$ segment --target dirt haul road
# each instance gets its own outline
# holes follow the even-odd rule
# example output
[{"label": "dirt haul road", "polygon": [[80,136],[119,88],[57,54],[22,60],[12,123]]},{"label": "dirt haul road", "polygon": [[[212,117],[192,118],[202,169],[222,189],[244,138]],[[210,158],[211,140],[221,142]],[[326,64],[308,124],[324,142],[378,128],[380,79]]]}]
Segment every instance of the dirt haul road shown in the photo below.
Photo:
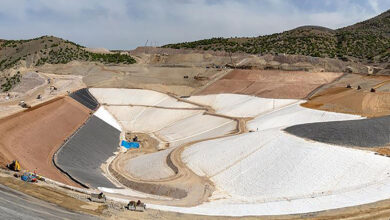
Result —
[{"label": "dirt haul road", "polygon": [[88,215],[71,212],[65,209],[49,203],[40,200],[27,195],[18,191],[14,190],[0,184],[0,209],[2,210],[0,213],[0,219],[92,219],[96,219],[96,217]]},{"label": "dirt haul road", "polygon": [[[172,150],[172,152],[167,156],[166,160],[170,168],[174,171],[175,175],[167,178],[156,180],[144,180],[135,178],[128,173],[124,168],[127,160],[133,156],[128,154],[123,154],[113,160],[109,167],[110,174],[114,176],[123,185],[132,189],[148,194],[152,194],[157,196],[145,198],[138,198],[148,202],[152,202],[155,204],[159,204],[179,206],[192,206],[200,204],[208,199],[214,189],[213,183],[207,178],[196,175],[182,160],[181,155],[184,149],[196,143],[208,140],[231,136],[247,132],[246,122],[252,118],[244,118],[236,119],[232,117],[228,117],[215,114],[216,116],[229,118],[237,121],[237,128],[235,132],[230,134],[224,135],[217,137],[193,141],[182,145]],[[117,198],[126,198],[127,196],[114,195],[109,193],[108,194]],[[161,198],[165,198],[162,201]]]},{"label": "dirt haul road", "polygon": [[0,120],[0,152],[1,164],[3,165],[15,159],[19,160],[23,169],[35,171],[39,174],[54,180],[74,186],[79,186],[54,167],[52,160],[53,155],[57,150],[70,135],[86,121],[91,111],[70,97],[65,97],[56,99]]},{"label": "dirt haul road", "polygon": [[[3,118],[24,110],[18,105],[20,101],[24,101],[30,105],[35,106],[64,95],[68,94],[68,92],[74,91],[85,87],[82,81],[82,76],[62,75],[56,75],[54,74],[29,72],[22,76],[21,84],[17,86],[9,92],[11,98],[7,99],[7,93],[0,93],[0,118]],[[38,84],[38,81],[43,79],[44,80],[43,84]],[[57,90],[50,89],[53,85]],[[36,99],[38,95],[41,95],[40,99]],[[45,82],[48,79],[50,79],[50,83]],[[37,79],[37,75],[39,75],[40,79]],[[26,74],[28,77],[23,78]]]},{"label": "dirt haul road", "polygon": [[[140,64],[109,66],[97,63],[91,63],[74,61],[67,64],[47,65],[36,67],[41,72],[49,72],[57,74],[66,75],[70,73],[74,75],[83,76],[83,81],[88,87],[103,88],[140,88],[173,93],[181,96],[184,95],[189,95],[198,88],[203,86],[211,80],[217,78],[229,70],[216,69],[190,65],[190,66],[177,65],[167,66]],[[203,79],[197,79],[197,76],[206,77]],[[185,78],[184,76],[189,76]]]},{"label": "dirt haul road", "polygon": [[272,98],[303,99],[313,90],[321,86],[332,82],[343,75],[341,73],[319,72],[314,73],[310,72],[296,71],[259,70],[258,70],[234,70],[212,84],[196,95],[201,95],[227,93],[253,95],[266,98]]}]

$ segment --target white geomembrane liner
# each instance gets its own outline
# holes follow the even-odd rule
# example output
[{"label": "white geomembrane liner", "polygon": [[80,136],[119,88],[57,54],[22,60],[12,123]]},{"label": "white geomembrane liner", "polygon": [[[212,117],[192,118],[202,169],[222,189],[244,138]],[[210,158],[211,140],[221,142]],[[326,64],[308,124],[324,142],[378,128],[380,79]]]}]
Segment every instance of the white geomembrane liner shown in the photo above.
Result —
[{"label": "white geomembrane liner", "polygon": [[[233,120],[221,117],[204,114],[204,110],[193,109],[193,107],[199,108],[199,106],[192,105],[184,102],[180,102],[173,98],[164,94],[148,90],[128,89],[90,89],[91,93],[96,96],[99,101],[108,105],[104,107],[114,116],[124,130],[134,132],[154,133],[160,141],[169,143],[169,149],[149,154],[139,156],[128,161],[125,168],[132,176],[147,180],[152,180],[170,177],[175,174],[167,164],[166,161],[167,156],[174,148],[186,143],[193,141],[221,136],[233,132],[237,127],[237,123]],[[99,109],[98,113],[104,111]],[[155,106],[150,107],[145,105]]]},{"label": "white geomembrane liner", "polygon": [[[262,132],[255,132],[198,143],[186,149],[182,155],[184,162],[198,175],[207,176],[215,183],[217,192],[210,198],[211,202],[193,208],[191,213],[213,215],[263,215],[286,214],[309,212],[356,205],[388,198],[390,194],[390,181],[389,177],[390,169],[390,159],[370,152],[340,147],[314,142],[310,142],[286,133],[277,129],[270,129]],[[386,192],[381,192],[382,188],[387,188]],[[232,209],[233,205],[237,205],[238,209]],[[219,158],[214,155],[224,155]],[[384,193],[386,196],[377,196]]]},{"label": "white geomembrane liner", "polygon": [[168,156],[175,148],[170,148],[168,149],[148,154],[142,155],[128,161],[125,167],[126,171],[130,173],[132,176],[146,180],[153,180],[165,178],[172,176],[176,173],[168,166],[166,160]]},{"label": "white geomembrane liner", "polygon": [[318,122],[335,121],[362,119],[363,117],[356,115],[337,113],[317,110],[306,108],[300,106],[301,102],[298,103],[292,104],[274,111],[261,115],[250,121],[247,124],[248,129],[256,131],[257,130],[264,130],[272,128],[277,128],[288,127],[293,125]]},{"label": "white geomembrane liner", "polygon": [[[196,173],[201,176],[207,176],[213,181],[217,189],[208,202],[196,207],[186,208],[157,206],[159,209],[198,214],[239,216],[248,215],[272,215],[311,212],[357,205],[388,198],[390,194],[390,158],[374,155],[374,153],[309,141],[285,133],[282,129],[287,126],[304,123],[358,119],[363,118],[358,116],[313,110],[301,107],[299,102],[260,115],[249,123],[248,128],[260,131],[197,143],[185,149],[182,155],[183,161]],[[384,197],[379,190],[389,189]],[[224,155],[219,158],[214,155]]]},{"label": "white geomembrane liner", "polygon": [[[300,106],[301,100],[266,99],[243,95],[221,94],[219,95],[200,96],[190,97],[191,101],[214,107],[217,113],[238,117],[257,117],[248,123],[248,128],[254,132],[200,142],[186,148],[182,154],[183,161],[198,175],[208,177],[215,185],[216,190],[206,203],[193,207],[176,207],[148,204],[150,208],[186,213],[210,215],[235,216],[256,215],[276,215],[312,212],[358,205],[390,198],[390,159],[370,152],[310,141],[288,134],[282,130],[288,126],[305,123],[359,119],[363,117],[352,115],[335,113],[309,109]],[[191,141],[221,136],[233,132],[237,127],[235,120],[203,114],[201,110],[176,110],[134,106],[109,106],[108,109],[115,117],[110,114],[102,107],[94,114],[115,127],[120,127],[115,118],[120,122],[124,129],[148,132],[153,132],[158,137],[170,143],[170,149],[141,156],[130,160],[126,168],[133,176],[150,180],[168,177],[174,174],[166,163],[166,158],[171,150]],[[116,105],[143,105],[172,107],[176,106],[188,106],[164,94],[146,90],[136,90],[132,91],[116,89],[108,90],[96,90],[91,93],[101,102]],[[126,191],[127,194],[132,195],[137,192]]]},{"label": "white geomembrane liner", "polygon": [[120,131],[122,131],[122,129],[121,127],[115,118],[102,106],[93,114],[97,117],[109,124],[113,127],[119,130]]},{"label": "white geomembrane liner", "polygon": [[90,88],[89,90],[92,94],[101,104],[112,105],[139,105],[167,107],[180,108],[191,108],[198,107],[191,104],[183,102],[179,102],[174,98],[162,93],[150,90],[134,89],[105,88]]},{"label": "white geomembrane liner", "polygon": [[155,134],[159,137],[170,143],[169,144],[169,148],[165,150],[140,156],[133,159],[129,160],[125,168],[132,176],[148,180],[155,180],[172,176],[174,173],[170,167],[166,164],[166,159],[169,153],[175,148],[184,144],[194,141],[211,138],[222,136],[232,132],[237,128],[237,124],[235,121],[228,119],[214,116],[206,115],[200,113],[175,122],[171,125],[162,129]]},{"label": "white geomembrane liner", "polygon": [[214,116],[205,114],[197,114],[192,116],[176,122],[170,126],[164,128],[155,133],[160,137],[162,137],[165,141],[170,142],[170,146],[175,146],[192,141],[210,138],[221,136],[233,132],[237,127],[237,122],[233,120],[221,117]]},{"label": "white geomembrane liner", "polygon": [[261,98],[253,96],[246,95],[232,94],[218,94],[214,95],[196,96],[192,96],[187,99],[193,102],[212,107],[217,113],[224,115],[235,117],[252,117],[272,111],[291,104],[299,102],[299,100],[291,99],[275,99]]},{"label": "white geomembrane liner", "polygon": [[204,112],[203,110],[192,110],[170,109],[136,106],[133,107],[129,106],[108,106],[107,108],[110,113],[117,119],[124,129],[129,131],[136,132],[142,132],[149,133],[154,132],[172,124],[180,120],[191,116],[196,114],[200,114]]}]

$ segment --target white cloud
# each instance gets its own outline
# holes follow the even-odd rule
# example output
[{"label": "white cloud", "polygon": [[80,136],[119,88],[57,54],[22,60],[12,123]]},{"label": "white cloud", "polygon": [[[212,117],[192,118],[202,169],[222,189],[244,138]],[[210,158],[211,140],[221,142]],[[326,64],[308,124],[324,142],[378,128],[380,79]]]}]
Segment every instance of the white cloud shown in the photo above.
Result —
[{"label": "white cloud", "polygon": [[379,4],[378,0],[370,0],[368,1],[371,7],[377,12],[381,11],[380,10],[379,8]]}]

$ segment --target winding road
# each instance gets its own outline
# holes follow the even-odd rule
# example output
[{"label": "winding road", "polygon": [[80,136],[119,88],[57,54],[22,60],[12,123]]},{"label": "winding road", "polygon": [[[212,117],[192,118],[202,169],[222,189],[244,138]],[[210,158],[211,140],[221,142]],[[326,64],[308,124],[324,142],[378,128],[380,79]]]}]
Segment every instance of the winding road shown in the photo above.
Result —
[{"label": "winding road", "polygon": [[[198,176],[182,161],[181,154],[184,150],[186,148],[192,145],[203,141],[241,134],[247,132],[246,122],[253,118],[242,118],[230,117],[218,114],[211,107],[191,102],[187,100],[172,96],[173,97],[180,101],[196,105],[205,110],[207,114],[219,117],[224,117],[236,121],[237,127],[235,132],[217,137],[199,140],[190,142],[177,147],[167,156],[167,162],[170,168],[174,171],[174,175],[167,178],[155,180],[145,180],[136,178],[130,175],[124,168],[126,163],[129,158],[123,155],[123,154],[113,160],[109,165],[108,171],[110,176],[114,176],[115,180],[119,181],[124,186],[148,194],[160,196],[167,196],[173,198],[172,200],[161,200],[154,198],[139,198],[146,202],[151,202],[155,204],[159,204],[181,206],[195,206],[207,200],[214,190],[214,185],[208,178]],[[123,199],[128,198],[125,195],[113,194],[108,193],[110,196]]]}]

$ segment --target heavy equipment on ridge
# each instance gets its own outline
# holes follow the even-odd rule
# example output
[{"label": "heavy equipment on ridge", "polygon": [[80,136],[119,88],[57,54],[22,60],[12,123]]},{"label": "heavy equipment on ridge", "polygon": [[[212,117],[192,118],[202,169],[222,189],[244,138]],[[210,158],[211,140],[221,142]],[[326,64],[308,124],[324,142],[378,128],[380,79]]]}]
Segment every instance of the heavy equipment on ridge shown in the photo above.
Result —
[{"label": "heavy equipment on ridge", "polygon": [[19,164],[18,160],[14,160],[9,164],[7,164],[7,168],[9,168],[11,170],[19,172],[21,170],[20,163]]}]

